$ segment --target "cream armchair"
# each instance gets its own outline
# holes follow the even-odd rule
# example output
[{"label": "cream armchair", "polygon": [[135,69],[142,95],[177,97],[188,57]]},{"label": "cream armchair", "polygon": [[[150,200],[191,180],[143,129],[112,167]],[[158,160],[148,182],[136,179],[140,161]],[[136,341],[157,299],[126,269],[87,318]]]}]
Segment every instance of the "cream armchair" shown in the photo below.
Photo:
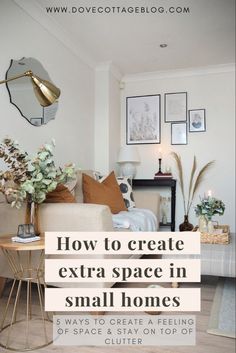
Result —
[{"label": "cream armchair", "polygon": [[[58,203],[56,204],[42,204],[40,207],[39,219],[40,217],[40,229],[42,232],[49,231],[114,231],[112,223],[112,217],[109,207],[102,205],[84,204],[81,183],[82,172],[80,170],[77,175],[77,182],[74,191],[77,203],[71,204]],[[19,224],[24,223],[25,212],[25,208],[23,207],[19,210],[13,208],[5,202],[4,198],[0,196],[0,236],[9,233],[15,234]],[[137,208],[147,208],[153,211],[159,222],[160,195],[156,192],[150,192],[138,190],[133,193]],[[12,278],[12,275],[4,257],[0,252],[0,277],[8,278]],[[92,171],[85,171],[86,173],[91,175]],[[112,285],[114,283],[106,283],[106,286]],[[1,279],[0,281],[0,292],[1,290]],[[126,259],[128,256],[124,256]],[[105,284],[100,284],[104,286]]]}]

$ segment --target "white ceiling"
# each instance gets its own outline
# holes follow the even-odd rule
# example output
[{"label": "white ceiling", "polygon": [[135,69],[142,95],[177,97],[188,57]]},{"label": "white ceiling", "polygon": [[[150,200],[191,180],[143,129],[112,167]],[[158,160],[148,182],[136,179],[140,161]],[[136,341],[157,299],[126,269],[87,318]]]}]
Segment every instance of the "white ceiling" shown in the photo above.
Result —
[{"label": "white ceiling", "polygon": [[[154,71],[200,67],[212,65],[231,63],[235,62],[235,0],[165,0],[159,1],[153,0],[46,0],[36,0],[43,9],[46,17],[45,6],[73,6],[77,7],[82,6],[127,6],[159,6],[163,6],[166,10],[171,6],[189,7],[190,14],[100,14],[57,14],[50,14],[53,18],[69,35],[71,41],[80,45],[96,63],[111,61],[117,66],[123,74],[129,74]],[[158,46],[162,43],[167,43],[169,47],[162,49]]]}]

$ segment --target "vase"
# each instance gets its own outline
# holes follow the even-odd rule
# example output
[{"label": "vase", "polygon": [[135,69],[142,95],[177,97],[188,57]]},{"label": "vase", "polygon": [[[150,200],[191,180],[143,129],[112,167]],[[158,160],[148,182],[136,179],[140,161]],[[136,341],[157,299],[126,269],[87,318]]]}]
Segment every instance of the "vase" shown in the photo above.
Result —
[{"label": "vase", "polygon": [[201,215],[199,218],[198,222],[199,230],[202,233],[207,233],[208,231],[207,220],[205,216]]},{"label": "vase", "polygon": [[207,233],[209,234],[213,234],[214,232],[214,225],[212,220],[208,220],[207,225]]},{"label": "vase", "polygon": [[191,223],[189,223],[188,219],[188,215],[184,215],[184,222],[179,225],[179,231],[192,231],[194,227]]},{"label": "vase", "polygon": [[34,202],[30,202],[28,201],[26,205],[26,212],[25,223],[28,224],[33,224],[34,228],[35,234],[37,237],[40,233],[39,224],[39,204],[38,204]]},{"label": "vase", "polygon": [[202,216],[199,217],[199,230],[201,233],[205,233],[212,234],[214,233],[214,221],[213,223],[212,219],[209,219],[202,215]]}]

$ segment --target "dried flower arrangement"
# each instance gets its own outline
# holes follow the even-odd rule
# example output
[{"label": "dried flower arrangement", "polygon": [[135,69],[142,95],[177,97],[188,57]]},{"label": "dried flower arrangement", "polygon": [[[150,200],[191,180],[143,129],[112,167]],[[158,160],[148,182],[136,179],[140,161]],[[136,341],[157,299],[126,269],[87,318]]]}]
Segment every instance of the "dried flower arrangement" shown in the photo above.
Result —
[{"label": "dried flower arrangement", "polygon": [[194,182],[194,179],[197,168],[197,163],[196,156],[194,156],[192,167],[189,184],[188,187],[188,197],[186,201],[185,192],[183,170],[181,158],[177,153],[173,152],[171,154],[174,159],[176,163],[177,169],[178,179],[180,186],[182,196],[185,215],[189,215],[189,212],[193,202],[194,196],[195,198],[196,193],[200,186],[207,171],[212,167],[215,162],[216,161],[211,161],[204,165],[197,175]]},{"label": "dried flower arrangement", "polygon": [[62,168],[57,168],[53,159],[53,148],[56,146],[54,141],[41,147],[38,151],[35,157],[31,159],[25,151],[21,150],[17,142],[9,138],[5,138],[0,145],[0,157],[6,164],[9,170],[5,171],[0,171],[0,191],[7,197],[11,196],[11,205],[19,209],[24,201],[38,203],[36,204],[42,203],[45,199],[47,194],[55,189],[59,183],[65,183],[70,180],[75,178],[75,168],[73,164],[69,164]]}]

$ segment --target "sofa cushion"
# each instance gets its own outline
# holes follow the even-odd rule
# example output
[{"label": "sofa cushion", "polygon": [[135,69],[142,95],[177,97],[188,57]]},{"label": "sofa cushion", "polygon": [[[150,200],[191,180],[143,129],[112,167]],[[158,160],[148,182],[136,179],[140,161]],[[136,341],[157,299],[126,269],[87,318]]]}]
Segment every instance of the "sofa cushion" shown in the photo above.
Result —
[{"label": "sofa cushion", "polygon": [[75,193],[75,198],[77,203],[83,203],[84,201],[84,199],[82,187],[82,175],[83,173],[92,177],[93,177],[93,171],[91,170],[82,170],[84,171],[78,170],[77,173],[77,181],[74,193]]},{"label": "sofa cushion", "polygon": [[133,194],[132,185],[132,178],[123,176],[124,177],[118,177],[116,178],[119,185],[120,189],[122,193],[123,198],[127,208],[130,209],[135,207],[135,202]]},{"label": "sofa cushion", "polygon": [[[135,201],[133,196],[132,183],[132,177],[126,176],[118,176],[120,177],[116,177],[116,179],[120,188],[125,204],[128,209],[135,207]],[[107,176],[103,176],[100,172],[96,172],[96,170],[93,174],[96,181],[102,182],[106,177]]]},{"label": "sofa cushion", "polygon": [[51,192],[49,192],[46,196],[45,203],[74,203],[76,202],[75,198],[72,194],[67,187],[61,184],[58,184],[55,190]]},{"label": "sofa cushion", "polygon": [[120,189],[115,176],[114,171],[105,179],[101,183],[95,180],[91,177],[83,173],[82,181],[83,179],[83,188],[84,202],[87,203],[107,205],[110,209],[113,214],[119,213],[121,211],[127,211]]}]

